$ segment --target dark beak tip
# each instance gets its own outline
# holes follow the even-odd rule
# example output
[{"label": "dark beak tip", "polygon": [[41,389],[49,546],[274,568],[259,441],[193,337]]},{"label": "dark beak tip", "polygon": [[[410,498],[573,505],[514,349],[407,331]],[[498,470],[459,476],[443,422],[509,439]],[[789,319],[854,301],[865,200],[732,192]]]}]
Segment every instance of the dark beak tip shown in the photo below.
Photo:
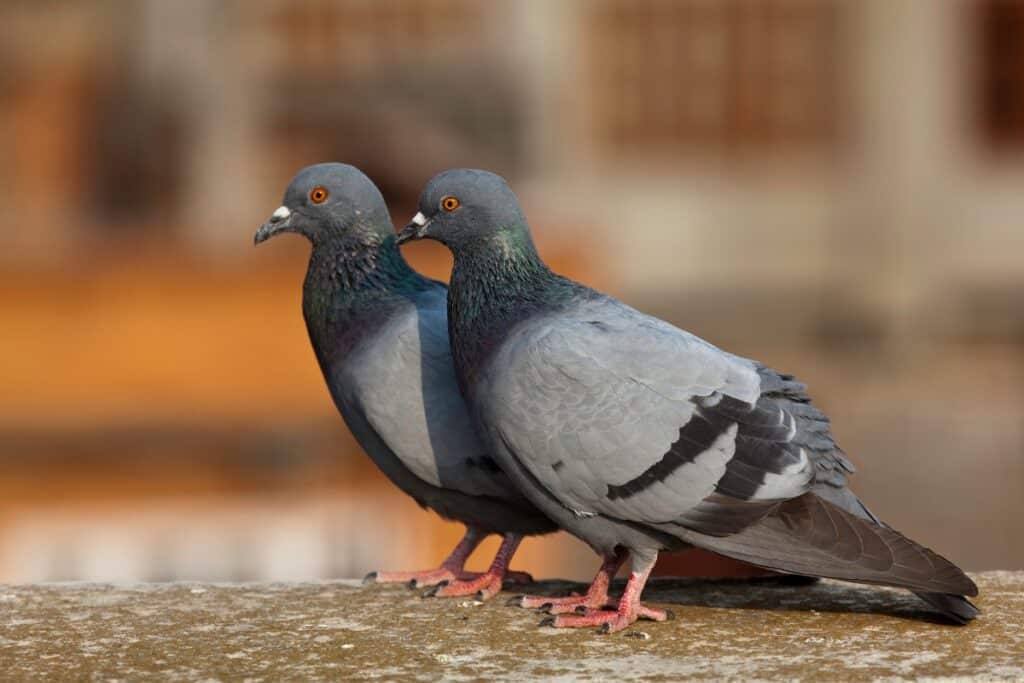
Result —
[{"label": "dark beak tip", "polygon": [[254,245],[258,245],[264,242],[287,229],[287,221],[275,220],[271,219],[260,226],[255,233],[253,237],[253,241]]},{"label": "dark beak tip", "polygon": [[421,227],[411,222],[398,232],[396,241],[398,245],[401,245],[411,241],[415,241],[422,236],[417,232]]}]

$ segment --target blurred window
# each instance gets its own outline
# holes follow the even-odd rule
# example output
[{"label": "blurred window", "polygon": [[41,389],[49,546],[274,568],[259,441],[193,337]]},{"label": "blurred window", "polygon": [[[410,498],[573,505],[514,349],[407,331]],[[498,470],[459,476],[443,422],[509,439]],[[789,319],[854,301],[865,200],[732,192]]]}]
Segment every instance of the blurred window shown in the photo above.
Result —
[{"label": "blurred window", "polygon": [[836,143],[838,26],[841,16],[839,0],[682,0],[676,3],[659,0],[603,0],[588,5],[588,58],[596,135],[609,151],[676,154],[684,152],[760,152],[773,147],[823,149]]},{"label": "blurred window", "polygon": [[1024,144],[1024,0],[984,0],[977,5],[980,14],[978,24],[979,28],[980,104],[980,126],[983,137],[990,146],[997,148],[1018,147]]},{"label": "blurred window", "polygon": [[269,39],[269,44],[259,41],[262,47],[270,48],[254,58],[272,61],[271,68],[288,74],[303,73],[330,77],[351,76],[398,62],[417,61],[447,53],[460,52],[479,38],[486,4],[464,0],[298,0],[289,2],[279,1],[263,7],[263,16],[253,24],[256,31]]},{"label": "blurred window", "polygon": [[172,87],[155,88],[128,74],[109,74],[102,80],[94,103],[94,128],[89,136],[94,150],[86,159],[86,173],[90,181],[89,194],[97,217],[96,226],[103,229],[161,232],[175,225],[185,201],[188,135],[192,123],[180,109],[181,93]]},{"label": "blurred window", "polygon": [[517,82],[504,68],[489,34],[500,6],[471,0],[275,0],[269,3],[245,6],[245,62],[253,68],[262,91],[273,94],[261,109],[264,137],[277,164],[301,166],[313,159],[340,158],[355,164],[371,175],[391,202],[413,206],[419,193],[421,178],[445,166],[466,165],[466,161],[511,172],[523,155],[526,112]]}]

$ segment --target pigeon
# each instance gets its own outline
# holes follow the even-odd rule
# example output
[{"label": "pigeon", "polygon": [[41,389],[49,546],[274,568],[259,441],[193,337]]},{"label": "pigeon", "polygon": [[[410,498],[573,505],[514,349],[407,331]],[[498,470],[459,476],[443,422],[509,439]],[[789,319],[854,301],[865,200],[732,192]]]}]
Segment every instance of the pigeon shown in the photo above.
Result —
[{"label": "pigeon", "polygon": [[[618,632],[641,618],[664,622],[672,614],[640,603],[640,596],[659,553],[695,546],[778,572],[908,588],[952,622],[965,624],[979,612],[964,596],[977,595],[976,585],[955,565],[883,524],[846,486],[854,467],[832,438],[828,418],[812,403],[804,385],[791,376],[719,349],[694,335],[551,271],[540,258],[516,196],[500,176],[481,170],[455,169],[436,175],[421,193],[418,213],[399,235],[399,243],[426,238],[444,243],[455,256],[447,307],[458,382],[494,458],[524,494],[564,529],[588,543],[605,561],[586,595],[558,599],[524,596],[518,602],[525,607],[543,606],[552,616],[541,622],[556,627],[598,627],[605,632]],[[608,600],[608,583],[628,557],[632,561],[628,581],[618,604]]]},{"label": "pigeon", "polygon": [[[313,244],[303,289],[303,313],[313,349],[334,403],[358,442],[385,475],[421,506],[468,527],[462,540],[438,568],[424,571],[374,572],[366,577],[366,583],[406,582],[412,587],[433,587],[432,596],[476,595],[480,599],[490,598],[501,589],[503,579],[530,581],[529,574],[507,571],[509,563],[524,535],[548,533],[558,528],[510,483],[476,434],[466,405],[458,390],[448,338],[445,285],[419,275],[403,259],[384,199],[372,181],[354,166],[326,162],[302,169],[290,182],[281,205],[255,233],[256,245],[284,231],[302,234]],[[479,574],[464,571],[465,561],[482,540],[492,534],[502,534],[503,540],[489,571]]]}]

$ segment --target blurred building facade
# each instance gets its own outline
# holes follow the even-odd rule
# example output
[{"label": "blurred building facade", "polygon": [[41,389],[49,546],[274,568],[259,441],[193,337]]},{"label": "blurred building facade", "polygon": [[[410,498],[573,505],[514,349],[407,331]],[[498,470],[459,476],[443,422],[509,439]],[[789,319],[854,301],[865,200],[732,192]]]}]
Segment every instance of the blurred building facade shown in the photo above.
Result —
[{"label": "blurred building facade", "polygon": [[[584,1],[353,0],[30,3],[0,4],[0,197],[6,216],[0,275],[4,304],[0,375],[5,389],[0,424],[0,580],[55,578],[232,578],[348,576],[386,564],[428,563],[457,535],[396,495],[366,463],[333,412],[305,338],[298,302],[306,249],[296,241],[251,250],[249,240],[299,166],[328,159],[354,163],[379,182],[399,225],[413,212],[420,187],[437,170],[465,164],[507,175],[524,201],[544,252],[561,269],[729,348],[799,375],[832,414],[841,443],[863,467],[856,487],[893,525],[973,568],[1024,567],[1024,447],[1024,267],[1024,0],[606,0]],[[526,546],[530,569],[584,577],[594,570],[586,551],[566,540]],[[428,245],[410,251],[418,266],[443,278],[446,256]]]}]

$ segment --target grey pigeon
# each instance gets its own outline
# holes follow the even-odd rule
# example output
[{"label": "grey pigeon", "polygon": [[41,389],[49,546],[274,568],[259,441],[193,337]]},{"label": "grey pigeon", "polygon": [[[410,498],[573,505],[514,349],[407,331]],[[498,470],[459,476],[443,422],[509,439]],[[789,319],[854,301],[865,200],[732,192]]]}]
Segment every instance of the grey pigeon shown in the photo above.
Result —
[{"label": "grey pigeon", "polygon": [[[303,290],[303,313],[312,345],[332,398],[354,436],[382,472],[420,505],[468,526],[465,537],[438,569],[409,572],[374,572],[366,580],[435,587],[438,596],[476,594],[483,600],[499,592],[504,577],[528,581],[528,575],[506,569],[523,536],[556,530],[555,525],[523,497],[495,464],[475,432],[464,401],[457,388],[448,338],[445,285],[417,274],[401,256],[385,201],[374,184],[360,170],[345,164],[329,163],[307,167],[298,173],[287,188],[283,203],[254,235],[256,245],[281,232],[300,233],[313,244]],[[503,534],[503,541],[489,570],[481,576],[464,571],[465,560],[488,534]]]},{"label": "grey pigeon", "polygon": [[[671,614],[643,606],[638,600],[659,552],[694,546],[781,572],[909,588],[951,620],[963,624],[978,612],[963,596],[977,595],[976,585],[954,564],[885,526],[846,486],[854,467],[832,439],[827,417],[812,404],[803,383],[756,362],[727,353],[695,336],[549,270],[538,255],[518,200],[503,179],[489,172],[462,169],[444,172],[431,180],[421,195],[418,214],[400,234],[400,242],[427,237],[442,242],[455,254],[448,305],[457,376],[479,426],[500,466],[538,507],[606,559],[587,595],[561,599],[523,597],[522,606],[545,606],[555,627],[601,626],[604,631],[620,631],[639,617],[661,621]],[[628,555],[633,568],[617,610],[605,610],[609,580]]]}]

